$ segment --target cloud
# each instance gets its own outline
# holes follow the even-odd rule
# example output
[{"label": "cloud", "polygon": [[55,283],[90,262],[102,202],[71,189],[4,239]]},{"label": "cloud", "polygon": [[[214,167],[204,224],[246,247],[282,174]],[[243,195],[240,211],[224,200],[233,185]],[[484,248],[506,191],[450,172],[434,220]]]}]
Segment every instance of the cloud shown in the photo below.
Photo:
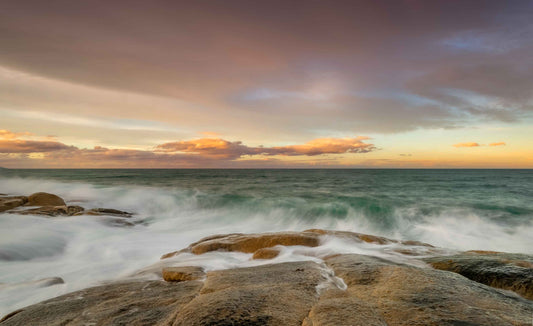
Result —
[{"label": "cloud", "polygon": [[[462,143],[454,144],[453,146],[458,148],[463,147],[476,147],[485,146],[487,145],[476,143],[478,142],[464,142],[466,143]],[[504,142],[497,142],[493,143],[491,143],[487,146],[504,146],[507,144]]]},{"label": "cloud", "polygon": [[[5,139],[0,140],[0,152],[9,156],[9,162],[18,157],[22,161],[35,159],[43,166],[84,167],[82,166],[101,167],[207,167],[227,166],[245,157],[248,165],[257,165],[262,163],[291,165],[290,162],[280,162],[271,158],[260,158],[264,156],[299,156],[306,157],[327,154],[366,153],[376,149],[372,144],[366,143],[367,137],[345,138],[326,138],[316,139],[300,145],[269,147],[253,147],[245,145],[240,141],[229,141],[218,138],[206,138],[184,141],[171,142],[158,145],[152,150],[139,150],[96,146],[92,149],[69,146],[60,142],[47,140],[27,140],[17,138],[20,133],[14,133],[7,131],[1,131]],[[318,160],[298,163],[301,165],[312,164]],[[35,153],[42,154],[31,157]]]},{"label": "cloud", "polygon": [[0,129],[0,139],[15,139],[21,136],[31,136],[32,134],[33,133],[25,132],[12,132],[8,130]]},{"label": "cloud", "polygon": [[74,148],[72,146],[68,146],[59,142],[49,141],[43,141],[21,140],[15,139],[11,140],[0,140],[0,153],[36,153],[51,152],[65,150],[70,150]]},{"label": "cloud", "polygon": [[[345,132],[401,132],[423,128],[467,126],[479,120],[512,121],[531,113],[531,89],[533,81],[532,36],[530,18],[531,2],[484,1],[472,6],[452,1],[338,1],[333,5],[324,1],[300,3],[276,0],[265,2],[236,0],[220,2],[127,1],[127,11],[122,1],[110,2],[104,7],[80,1],[59,0],[45,5],[39,0],[0,2],[0,65],[7,68],[0,76],[0,105],[18,111],[44,111],[49,123],[73,123],[119,129],[128,127],[162,129],[189,126],[191,136],[199,130],[211,130],[240,139],[256,133],[256,140],[266,133],[279,142],[288,135],[300,139],[315,137],[317,129]],[[469,96],[446,95],[445,89],[457,89],[491,99],[490,105],[472,104]],[[124,111],[134,121],[154,119],[160,124],[145,126],[141,123],[115,121]],[[374,93],[370,100],[364,93]]]},{"label": "cloud", "polygon": [[183,141],[161,144],[156,147],[156,151],[165,152],[173,152],[192,153],[207,157],[226,159],[235,159],[243,156],[256,155],[262,155],[271,156],[275,155],[288,156],[312,156],[326,154],[361,153],[369,152],[376,149],[372,144],[364,143],[363,140],[367,140],[367,137],[358,137],[356,138],[323,138],[313,140],[301,145],[297,145],[270,147],[250,147],[243,144],[239,141],[233,142],[217,138],[206,138],[188,141]]},{"label": "cloud", "polygon": [[453,145],[453,146],[458,148],[465,147],[476,147],[483,146],[476,142],[467,142],[465,143],[458,143]]}]

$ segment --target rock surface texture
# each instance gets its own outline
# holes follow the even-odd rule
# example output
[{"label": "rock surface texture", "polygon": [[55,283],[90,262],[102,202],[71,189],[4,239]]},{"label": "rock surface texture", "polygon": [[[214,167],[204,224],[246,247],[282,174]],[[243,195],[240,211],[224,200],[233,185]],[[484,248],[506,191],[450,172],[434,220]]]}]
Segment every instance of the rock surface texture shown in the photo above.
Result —
[{"label": "rock surface texture", "polygon": [[[270,264],[266,261],[253,261],[264,265],[204,272],[201,267],[162,267],[162,276],[170,282],[138,280],[133,282],[113,283],[72,293],[21,309],[6,316],[0,325],[262,325],[299,325],[308,326],[331,325],[386,325],[390,326],[425,325],[471,326],[478,325],[532,325],[533,302],[520,292],[522,287],[506,287],[517,293],[497,288],[501,284],[476,280],[455,267],[489,269],[496,260],[500,269],[490,279],[505,279],[510,275],[529,282],[531,256],[496,253],[463,253],[454,256],[417,258],[419,265],[408,265],[372,256],[356,254],[336,254],[309,261],[287,262]],[[200,254],[211,251],[241,251],[247,253],[265,253],[262,259],[268,259],[269,251],[277,252],[275,246],[292,245],[314,247],[320,245],[323,236],[332,236],[330,231],[314,231],[290,232],[246,235],[242,234],[219,235],[203,239],[178,252],[169,254],[169,258],[177,253]],[[344,232],[340,235],[374,243],[389,245],[400,242],[384,238]],[[429,246],[421,243],[401,243],[406,246]],[[454,268],[439,268],[449,265],[449,261],[455,262]],[[179,256],[162,262],[171,264]],[[424,260],[437,268],[423,264]]]}]

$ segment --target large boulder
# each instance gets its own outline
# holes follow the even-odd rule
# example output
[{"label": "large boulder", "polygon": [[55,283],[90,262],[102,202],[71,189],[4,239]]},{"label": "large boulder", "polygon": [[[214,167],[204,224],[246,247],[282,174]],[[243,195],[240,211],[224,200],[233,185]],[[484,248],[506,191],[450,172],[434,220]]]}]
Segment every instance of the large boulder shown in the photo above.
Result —
[{"label": "large boulder", "polygon": [[453,272],[460,274],[474,281],[482,283],[490,286],[513,291],[528,299],[533,300],[533,256],[521,254],[500,253],[494,252],[473,251],[451,256],[435,257],[423,259],[427,262],[434,268]]},{"label": "large boulder", "polygon": [[28,201],[26,205],[31,206],[65,206],[66,204],[62,198],[56,195],[44,192],[40,192],[32,194],[28,197]]},{"label": "large boulder", "polygon": [[0,212],[2,212],[16,208],[25,204],[28,202],[28,197],[24,196],[1,196],[0,199]]}]

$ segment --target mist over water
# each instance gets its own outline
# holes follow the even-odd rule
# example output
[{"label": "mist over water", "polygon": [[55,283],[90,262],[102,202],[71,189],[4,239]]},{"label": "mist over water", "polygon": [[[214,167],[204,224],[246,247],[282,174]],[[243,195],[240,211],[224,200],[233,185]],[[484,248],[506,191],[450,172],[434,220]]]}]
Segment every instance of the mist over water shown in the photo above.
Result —
[{"label": "mist over water", "polygon": [[[454,250],[476,249],[528,253],[533,253],[533,170],[0,170],[0,192],[12,195],[27,195],[40,191],[50,192],[61,196],[69,204],[87,208],[103,207],[135,212],[133,227],[118,226],[108,217],[83,216],[48,218],[0,213],[0,284],[0,315],[20,307],[61,294],[103,282],[127,277],[139,270],[158,262],[162,254],[180,249],[203,237],[219,233],[284,231],[289,230],[301,231],[310,228],[335,229],[380,235],[403,240],[418,240]],[[249,255],[211,253],[204,257],[182,257],[185,264],[194,261],[210,269],[249,265]],[[372,246],[354,246],[333,239],[315,250],[343,252],[378,253]],[[26,282],[48,277],[62,277],[66,283],[42,288]],[[279,259],[306,259],[296,249],[285,250]]]}]

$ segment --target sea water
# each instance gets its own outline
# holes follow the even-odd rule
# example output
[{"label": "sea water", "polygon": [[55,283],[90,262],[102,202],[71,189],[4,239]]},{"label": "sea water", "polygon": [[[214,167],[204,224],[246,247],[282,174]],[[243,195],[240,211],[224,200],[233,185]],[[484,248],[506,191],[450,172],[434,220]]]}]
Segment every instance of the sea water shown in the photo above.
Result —
[{"label": "sea water", "polygon": [[[129,220],[134,226],[125,226],[104,216],[49,217],[0,213],[0,315],[30,304],[65,293],[106,282],[128,278],[150,265],[156,266],[162,254],[178,250],[203,237],[215,234],[239,232],[300,231],[311,228],[333,229],[365,233],[403,240],[418,240],[451,250],[490,250],[533,254],[533,170],[312,170],[191,170],[187,169],[127,170],[24,170],[0,169],[0,194],[25,195],[41,191],[57,194],[69,204],[90,208],[103,207],[135,212]],[[210,270],[253,265],[248,254],[215,252],[200,256],[182,255],[176,263],[185,265],[198,264]],[[314,257],[331,252],[353,252],[365,254],[385,255],[384,251],[369,244],[354,244],[332,239],[324,245],[315,249]],[[287,248],[276,261],[315,259],[304,253],[309,248]],[[66,283],[45,287],[30,282],[49,277],[61,277]]]}]

